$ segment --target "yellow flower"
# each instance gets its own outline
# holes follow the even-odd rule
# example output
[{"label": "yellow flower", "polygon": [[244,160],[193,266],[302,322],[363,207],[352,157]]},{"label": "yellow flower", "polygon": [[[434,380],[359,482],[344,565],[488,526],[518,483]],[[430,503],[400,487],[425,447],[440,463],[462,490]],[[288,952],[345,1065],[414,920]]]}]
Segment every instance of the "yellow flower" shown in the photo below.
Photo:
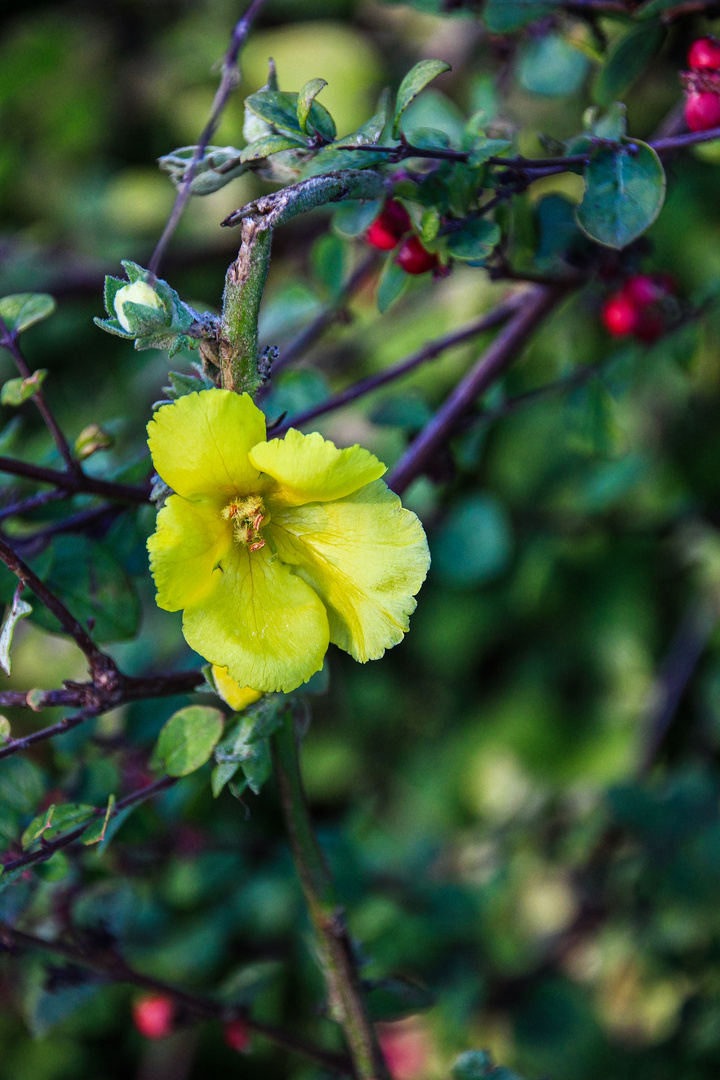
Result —
[{"label": "yellow flower", "polygon": [[320,669],[330,641],[363,663],[402,641],[430,560],[422,524],[379,479],[386,467],[359,445],[341,451],[317,433],[305,435],[291,428],[283,439],[266,440],[265,417],[248,396],[213,389],[187,395],[159,409],[148,426],[150,448],[157,473],[174,492],[158,515],[156,532],[147,541],[159,606],[169,611],[184,610],[183,633],[190,646],[212,663],[225,668],[236,683],[262,692],[291,691]]},{"label": "yellow flower", "polygon": [[234,712],[240,712],[263,697],[262,691],[257,691],[249,687],[241,687],[228,673],[226,668],[216,665],[212,665],[212,679],[218,694]]}]

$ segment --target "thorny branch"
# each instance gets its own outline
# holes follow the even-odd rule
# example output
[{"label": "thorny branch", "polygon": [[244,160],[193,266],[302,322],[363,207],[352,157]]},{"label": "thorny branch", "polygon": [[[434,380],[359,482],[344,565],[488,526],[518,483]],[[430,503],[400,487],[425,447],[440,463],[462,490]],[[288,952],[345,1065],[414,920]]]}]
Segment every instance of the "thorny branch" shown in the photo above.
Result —
[{"label": "thorny branch", "polygon": [[99,973],[109,981],[129,984],[170,997],[194,1019],[205,1021],[215,1019],[226,1021],[241,1017],[249,1030],[282,1048],[304,1057],[318,1065],[342,1075],[353,1075],[351,1063],[344,1056],[332,1053],[278,1027],[260,1022],[248,1017],[243,1010],[225,1005],[212,999],[143,974],[130,967],[112,946],[102,951],[60,941],[42,938],[17,929],[4,922],[0,922],[0,945],[11,951],[30,949],[53,954],[71,962]]}]

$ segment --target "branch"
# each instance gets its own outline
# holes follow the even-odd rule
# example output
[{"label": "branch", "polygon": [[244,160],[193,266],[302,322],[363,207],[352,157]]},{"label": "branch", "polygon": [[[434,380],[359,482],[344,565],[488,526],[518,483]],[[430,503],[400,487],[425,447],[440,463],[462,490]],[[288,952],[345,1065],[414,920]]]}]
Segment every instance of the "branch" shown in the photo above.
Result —
[{"label": "branch", "polygon": [[94,494],[101,495],[113,500],[138,504],[145,504],[149,499],[150,489],[141,487],[97,479],[84,473],[76,475],[0,456],[0,472],[24,477],[42,483],[51,484],[73,494]]},{"label": "branch", "polygon": [[566,289],[537,286],[523,294],[526,300],[517,314],[500,333],[471,370],[455,388],[435,415],[413,442],[387,478],[388,486],[400,495],[422,471],[429,458],[442,447],[452,433],[459,419],[472,409],[477,399],[506,369],[539,323],[552,309],[566,293]]},{"label": "branch", "polygon": [[250,30],[252,23],[264,5],[265,0],[252,0],[245,14],[237,23],[234,29],[228,50],[222,62],[222,76],[212,104],[210,115],[196,147],[191,161],[185,173],[169,218],[148,265],[150,272],[156,274],[167,246],[178,225],[191,193],[191,185],[198,165],[202,160],[228,101],[240,78],[238,59],[240,51]]},{"label": "branch", "polygon": [[288,344],[272,367],[272,375],[292,363],[307,350],[343,313],[348,300],[364,282],[366,278],[377,266],[379,259],[379,253],[373,250],[358,266],[349,277],[338,294],[328,306],[322,311]]},{"label": "branch", "polygon": [[684,614],[669,647],[650,692],[641,732],[642,744],[638,773],[641,777],[647,775],[657,759],[678,708],[701,658],[717,625],[720,614],[717,604],[706,600],[694,600]]},{"label": "branch", "polygon": [[65,689],[0,692],[0,707],[12,707],[27,708],[37,712],[49,707],[68,707],[81,709],[77,714],[65,718],[50,726],[0,744],[0,759],[28,749],[35,744],[64,733],[109,709],[128,702],[150,698],[180,695],[193,692],[204,685],[204,676],[201,670],[135,678],[121,675],[118,686],[103,686],[93,682],[78,684],[69,683]]},{"label": "branch", "polygon": [[[68,443],[45,399],[42,389],[38,388],[33,395],[33,399],[66,465],[67,472],[76,477],[82,476],[82,470],[79,463],[74,459]],[[23,378],[28,379],[32,373],[18,345],[16,335],[10,331],[4,320],[0,316],[0,344],[10,352],[17,368]]]},{"label": "branch", "polygon": [[501,302],[498,306],[461,329],[434,340],[396,364],[358,382],[326,401],[300,413],[272,429],[272,437],[281,436],[291,427],[299,427],[322,415],[342,407],[405,375],[424,363],[436,358],[448,349],[458,345],[496,326],[505,320],[525,303],[528,293],[524,290],[512,295]]},{"label": "branch", "polygon": [[242,1018],[249,1030],[265,1038],[279,1047],[300,1055],[325,1068],[344,1075],[352,1075],[352,1067],[347,1058],[320,1048],[300,1037],[273,1026],[253,1020],[240,1009],[226,1006],[210,998],[186,990],[134,970],[113,949],[104,949],[102,955],[97,952],[93,954],[83,947],[38,937],[16,929],[5,922],[0,922],[0,944],[9,949],[35,949],[53,954],[80,966],[93,970],[114,982],[125,983],[170,997],[199,1020],[219,1019],[225,1021]]},{"label": "branch", "polygon": [[13,550],[4,540],[0,538],[0,559],[25,585],[29,586],[37,597],[55,617],[63,629],[75,642],[87,658],[90,670],[99,686],[116,688],[119,674],[114,661],[97,647],[85,630],[64,605]]},{"label": "branch", "polygon": [[[3,873],[9,873],[47,861],[57,852],[77,844],[86,830],[92,819],[104,818],[107,812],[105,807],[94,809],[81,825],[52,841],[43,840],[40,848],[33,852],[28,852],[13,859],[0,860]],[[108,819],[110,821],[121,812],[144,802],[172,786],[178,781],[175,777],[167,776],[132,793],[116,803]]]}]

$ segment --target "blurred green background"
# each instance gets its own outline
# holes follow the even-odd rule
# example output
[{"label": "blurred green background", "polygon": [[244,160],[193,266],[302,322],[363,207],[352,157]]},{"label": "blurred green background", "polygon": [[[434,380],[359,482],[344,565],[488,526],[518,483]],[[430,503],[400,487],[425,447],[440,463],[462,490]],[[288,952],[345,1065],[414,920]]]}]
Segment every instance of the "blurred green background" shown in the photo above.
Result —
[{"label": "blurred green background", "polygon": [[[405,642],[377,663],[360,666],[335,650],[329,657],[329,691],[316,698],[303,753],[308,794],[372,979],[398,974],[427,989],[436,1003],[403,1029],[419,1061],[395,1066],[398,1080],[445,1078],[454,1054],[481,1046],[529,1079],[711,1080],[720,1070],[720,637],[715,629],[720,593],[720,320],[712,304],[653,346],[614,344],[600,327],[599,308],[611,285],[596,279],[554,313],[488,404],[542,385],[588,363],[607,361],[604,380],[535,403],[490,426],[473,426],[406,495],[428,530],[434,563]],[[23,336],[30,365],[49,368],[45,391],[72,441],[89,422],[103,423],[116,445],[90,458],[88,471],[137,480],[148,473],[143,429],[168,375],[166,354],[136,351],[92,326],[102,309],[102,279],[125,258],[146,265],[174,200],[172,186],[153,161],[196,139],[205,122],[238,6],[228,0],[27,3],[3,17],[0,55],[0,294],[46,290],[58,298],[58,313]],[[104,854],[61,860],[0,894],[0,914],[58,934],[72,924],[117,934],[134,964],[163,978],[212,991],[242,965],[263,963],[266,982],[253,1007],[256,1017],[335,1040],[334,1028],[317,1013],[321,993],[271,784],[242,806],[226,792],[213,803],[205,768],[132,817]],[[213,142],[240,144],[243,96],[264,84],[269,56],[275,59],[282,89],[296,90],[315,75],[329,80],[323,99],[344,134],[370,116],[382,86],[395,86],[416,59],[437,56],[454,65],[423,98],[417,121],[442,126],[498,100],[498,120],[520,128],[520,150],[539,154],[538,131],[563,139],[580,130],[593,66],[576,50],[563,78],[542,82],[550,62],[535,31],[505,44],[470,18],[445,18],[371,0],[278,0],[268,3],[243,55],[243,81]],[[318,1073],[260,1043],[242,1059],[222,1044],[219,1024],[184,1030],[161,1044],[143,1043],[130,1021],[131,989],[48,979],[43,957],[0,957],[0,1079],[199,1078],[221,1071],[250,1078],[313,1077]],[[298,411],[480,314],[508,291],[479,268],[458,266],[445,281],[418,280],[388,315],[378,315],[373,284],[352,301],[348,318],[277,381],[268,414]],[[13,843],[48,791],[98,805],[111,791],[132,789],[161,725],[181,701],[152,701],[127,708],[0,766],[2,849]],[[628,256],[630,267],[671,272],[684,303],[697,306],[717,294],[720,266],[717,168],[704,150],[671,159],[667,203],[656,225]],[[277,232],[262,324],[265,343],[285,344],[329,301],[341,259],[347,270],[366,254],[363,243],[329,239],[330,214],[316,213]],[[390,464],[486,343],[480,338],[317,425],[341,446],[360,441]],[[218,222],[269,186],[251,176],[189,206],[161,272],[189,303],[216,311],[237,236]],[[105,521],[97,537],[127,574],[143,614],[138,635],[109,649],[131,671],[198,663],[182,643],[179,617],[156,610],[144,550],[153,510]],[[685,20],[627,97],[630,131],[647,138],[676,103],[687,41],[711,24]],[[10,687],[56,686],[83,673],[82,657],[67,643],[30,621],[19,629]],[[53,465],[55,454],[29,405],[19,413],[3,407],[2,452]],[[536,183],[518,204],[513,226],[519,254],[536,244],[540,199],[580,197],[577,176]],[[691,676],[649,777],[640,774],[666,682],[688,667]],[[51,506],[12,525],[17,537],[63,515]],[[31,489],[4,477],[0,493],[5,504]],[[29,730],[28,717],[11,715],[14,733]],[[72,558],[72,546],[54,552],[56,563]],[[189,371],[189,353],[169,365]],[[14,374],[4,353],[0,379]]]}]

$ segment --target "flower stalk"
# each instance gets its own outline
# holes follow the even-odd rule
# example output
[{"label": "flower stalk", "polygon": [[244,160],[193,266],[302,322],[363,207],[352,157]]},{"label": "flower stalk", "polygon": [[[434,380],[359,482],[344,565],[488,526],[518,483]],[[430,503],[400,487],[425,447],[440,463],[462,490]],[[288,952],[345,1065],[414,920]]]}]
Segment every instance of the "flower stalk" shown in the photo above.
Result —
[{"label": "flower stalk", "polygon": [[315,836],[305,797],[300,770],[297,741],[292,710],[287,708],[280,727],[271,738],[274,769],[291,849],[315,935],[319,959],[325,979],[331,1017],[343,1027],[357,1080],[389,1080],[389,1074],[372,1024],[368,1015],[342,907],[338,904],[332,879]]},{"label": "flower stalk", "polygon": [[246,392],[254,398],[263,380],[258,364],[258,314],[269,267],[272,231],[250,217],[243,219],[241,243],[237,259],[230,265],[226,274],[219,348],[219,360],[223,388],[239,393]]}]

